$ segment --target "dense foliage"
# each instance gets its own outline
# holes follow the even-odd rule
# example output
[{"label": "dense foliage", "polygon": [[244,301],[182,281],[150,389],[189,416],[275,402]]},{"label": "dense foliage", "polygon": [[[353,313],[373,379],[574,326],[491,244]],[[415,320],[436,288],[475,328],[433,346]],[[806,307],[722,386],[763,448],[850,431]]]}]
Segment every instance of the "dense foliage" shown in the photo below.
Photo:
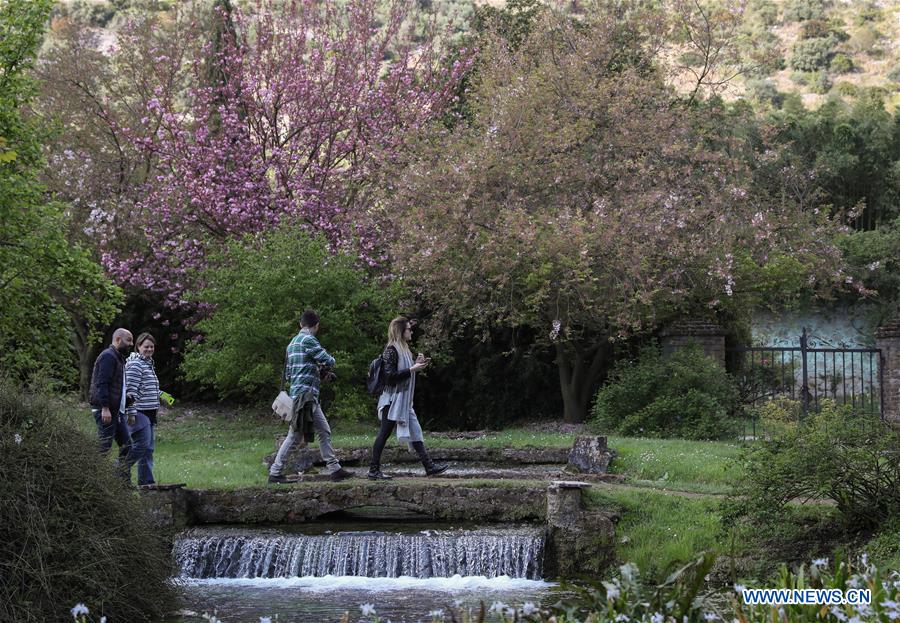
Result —
[{"label": "dense foliage", "polygon": [[195,293],[197,303],[208,306],[208,314],[196,326],[203,336],[188,346],[183,367],[188,378],[215,388],[220,396],[263,398],[274,398],[283,371],[286,346],[299,329],[299,316],[305,308],[316,309],[321,319],[320,343],[337,359],[336,373],[339,379],[334,387],[337,403],[329,413],[355,417],[366,411],[364,382],[369,363],[386,343],[388,322],[401,311],[397,309],[398,288],[384,287],[370,281],[349,254],[332,255],[324,238],[310,236],[297,227],[283,227],[267,235],[257,235],[234,242],[215,256],[212,266],[204,275],[205,287]]},{"label": "dense foliage", "polygon": [[[635,6],[610,6],[600,3],[576,24],[553,12],[538,17],[539,22],[515,50],[498,34],[481,52],[484,61],[470,102],[475,114],[472,123],[449,131],[434,127],[421,137],[413,161],[389,181],[388,210],[411,215],[410,223],[392,244],[398,267],[425,300],[444,317],[467,317],[479,326],[526,326],[555,348],[566,420],[581,421],[608,360],[610,340],[648,330],[674,313],[700,307],[719,310],[748,304],[746,297],[768,281],[759,275],[788,267],[794,283],[813,283],[826,289],[842,273],[828,233],[833,230],[825,215],[797,211],[793,202],[752,186],[731,126],[735,121],[712,100],[684,99],[667,84],[681,69],[669,66],[657,47],[672,27],[659,12]],[[700,90],[710,73],[696,78]]]},{"label": "dense foliage", "polygon": [[64,205],[48,200],[38,176],[43,166],[42,141],[47,138],[42,120],[25,114],[35,97],[34,83],[29,73],[41,41],[51,2],[11,0],[0,5],[0,301],[0,367],[22,378],[40,371],[72,382],[77,363],[72,354],[73,319],[82,332],[75,337],[86,343],[96,339],[93,330],[112,319],[121,295],[83,246],[70,244],[65,235],[67,217]]},{"label": "dense foliage", "polygon": [[[114,621],[151,621],[168,612],[173,607],[173,592],[168,580],[172,571],[168,547],[141,503],[140,498],[124,487],[108,461],[97,453],[95,443],[67,421],[59,407],[38,394],[32,394],[5,378],[0,379],[0,578],[0,619],[20,623],[39,623],[69,619],[69,610],[76,602],[87,602]],[[91,417],[83,411],[78,417]]]},{"label": "dense foliage", "polygon": [[780,435],[760,441],[747,449],[744,457],[740,481],[729,504],[728,516],[731,521],[747,520],[758,525],[775,525],[783,520],[785,505],[796,500],[833,500],[845,526],[860,529],[876,528],[900,516],[900,434],[881,421],[878,416],[852,412],[851,405],[839,405],[830,400],[824,400],[819,411],[811,413],[798,425],[786,427]]},{"label": "dense foliage", "polygon": [[643,350],[636,362],[619,361],[610,373],[609,382],[597,394],[593,408],[591,427],[601,433],[615,431],[626,435],[660,437],[679,437],[693,439],[718,439],[735,430],[731,415],[736,405],[736,389],[729,376],[724,373],[720,364],[706,356],[699,347],[680,349],[668,357],[663,357],[657,348],[650,347]]}]

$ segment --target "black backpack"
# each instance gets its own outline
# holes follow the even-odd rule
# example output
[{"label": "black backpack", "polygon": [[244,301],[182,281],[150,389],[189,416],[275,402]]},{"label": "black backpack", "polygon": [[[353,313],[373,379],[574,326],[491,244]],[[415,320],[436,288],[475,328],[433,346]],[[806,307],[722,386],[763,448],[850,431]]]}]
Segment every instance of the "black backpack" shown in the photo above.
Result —
[{"label": "black backpack", "polygon": [[366,387],[369,394],[373,396],[379,396],[383,391],[385,384],[382,375],[383,362],[381,354],[377,358],[372,361],[369,367],[366,383]]}]

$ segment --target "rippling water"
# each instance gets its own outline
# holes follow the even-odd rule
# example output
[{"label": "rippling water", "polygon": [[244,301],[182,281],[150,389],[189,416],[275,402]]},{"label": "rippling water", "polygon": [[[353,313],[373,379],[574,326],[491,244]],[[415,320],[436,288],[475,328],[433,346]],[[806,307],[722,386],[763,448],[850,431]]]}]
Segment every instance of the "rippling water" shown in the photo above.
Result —
[{"label": "rippling water", "polygon": [[[477,610],[483,600],[487,608],[495,601],[520,605],[526,602],[548,605],[558,600],[562,594],[555,584],[541,581],[509,578],[504,576],[492,578],[455,576],[450,578],[373,578],[341,576],[264,579],[212,579],[180,581],[184,609],[198,614],[215,612],[224,623],[258,623],[260,616],[277,617],[279,623],[325,623],[338,621],[345,611],[350,613],[350,621],[362,620],[360,605],[372,603],[381,619],[400,622],[430,621],[429,612],[436,609],[448,610],[458,607]],[[182,616],[170,621],[197,621],[196,617]]]}]

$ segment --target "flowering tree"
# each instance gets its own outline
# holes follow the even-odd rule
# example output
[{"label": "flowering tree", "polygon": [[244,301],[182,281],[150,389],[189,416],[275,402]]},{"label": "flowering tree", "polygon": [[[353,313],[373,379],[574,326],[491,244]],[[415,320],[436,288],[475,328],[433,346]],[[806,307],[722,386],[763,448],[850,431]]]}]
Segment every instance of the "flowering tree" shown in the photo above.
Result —
[{"label": "flowering tree", "polygon": [[831,224],[825,216],[809,215],[784,202],[754,195],[743,156],[749,152],[728,125],[735,121],[692,89],[684,96],[667,85],[670,70],[662,43],[673,34],[665,13],[622,3],[592,7],[580,21],[547,14],[515,50],[498,37],[488,46],[472,102],[475,117],[470,126],[423,135],[415,158],[390,188],[389,211],[402,215],[405,225],[393,248],[399,267],[430,306],[480,324],[530,325],[555,345],[566,421],[582,421],[597,383],[607,365],[611,340],[649,329],[673,314],[699,308],[714,313],[731,309],[765,291],[756,284],[774,285],[801,274],[822,285],[842,278],[835,253],[823,233]]},{"label": "flowering tree", "polygon": [[213,37],[195,8],[184,8],[169,23],[150,17],[123,30],[109,60],[112,70],[120,69],[116,80],[132,81],[125,101],[117,105],[139,113],[136,120],[117,114],[108,93],[96,96],[98,113],[146,167],[145,180],[124,207],[95,211],[91,222],[100,237],[104,265],[119,282],[164,294],[169,305],[184,303],[183,293],[204,267],[210,246],[276,226],[286,220],[326,236],[336,248],[354,245],[372,265],[381,258],[371,231],[361,228],[355,215],[370,201],[370,179],[381,164],[395,159],[403,148],[405,135],[441,113],[467,64],[464,59],[449,66],[440,62],[437,37],[431,34],[414,44],[401,26],[410,11],[408,2],[392,2],[385,24],[377,25],[376,0],[353,0],[341,9],[329,2],[260,0],[249,14],[233,9],[228,2],[216,2]]}]

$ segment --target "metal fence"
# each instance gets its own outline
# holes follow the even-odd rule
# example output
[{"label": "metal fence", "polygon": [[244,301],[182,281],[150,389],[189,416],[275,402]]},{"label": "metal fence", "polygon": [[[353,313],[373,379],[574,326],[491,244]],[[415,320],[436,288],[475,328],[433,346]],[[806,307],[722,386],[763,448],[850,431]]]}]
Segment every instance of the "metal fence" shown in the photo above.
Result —
[{"label": "metal fence", "polygon": [[804,327],[797,347],[760,346],[756,347],[735,347],[727,349],[728,367],[736,375],[744,404],[755,404],[774,397],[783,396],[799,401],[802,416],[819,407],[820,399],[829,398],[844,404],[851,404],[854,410],[878,415],[883,419],[883,364],[881,350],[876,348],[829,348],[810,346],[809,335]]}]

